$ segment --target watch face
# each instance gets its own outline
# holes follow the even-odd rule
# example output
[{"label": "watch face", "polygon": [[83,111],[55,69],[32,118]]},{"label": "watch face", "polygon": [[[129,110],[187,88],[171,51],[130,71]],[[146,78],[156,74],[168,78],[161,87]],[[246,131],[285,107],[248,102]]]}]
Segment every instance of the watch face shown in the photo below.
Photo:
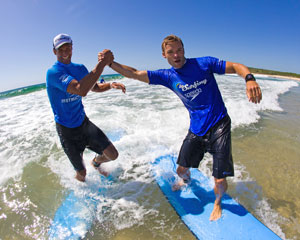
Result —
[{"label": "watch face", "polygon": [[248,74],[245,79],[246,81],[246,82],[250,80],[255,80],[255,78],[252,74]]}]

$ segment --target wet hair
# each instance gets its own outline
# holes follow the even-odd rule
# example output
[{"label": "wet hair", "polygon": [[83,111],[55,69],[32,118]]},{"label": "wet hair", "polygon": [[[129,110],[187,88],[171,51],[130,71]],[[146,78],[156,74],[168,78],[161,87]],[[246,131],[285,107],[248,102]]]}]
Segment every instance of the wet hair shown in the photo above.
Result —
[{"label": "wet hair", "polygon": [[164,38],[164,39],[162,43],[162,52],[164,52],[166,45],[171,42],[176,42],[176,41],[181,43],[183,48],[184,46],[184,45],[181,39],[178,37],[172,34],[168,36]]}]

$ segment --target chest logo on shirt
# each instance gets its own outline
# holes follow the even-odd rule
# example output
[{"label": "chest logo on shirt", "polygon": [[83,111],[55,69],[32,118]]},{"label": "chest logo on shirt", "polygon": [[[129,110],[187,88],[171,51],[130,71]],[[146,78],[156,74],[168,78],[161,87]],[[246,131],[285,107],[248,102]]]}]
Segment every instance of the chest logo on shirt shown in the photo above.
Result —
[{"label": "chest logo on shirt", "polygon": [[68,78],[68,75],[67,74],[63,74],[63,75],[59,77],[59,80],[63,82],[66,82]]},{"label": "chest logo on shirt", "polygon": [[196,81],[192,84],[187,84],[177,83],[175,87],[181,90],[183,95],[191,101],[193,101],[202,91],[202,90],[199,86],[208,84],[207,83],[207,80],[205,79],[201,81]]}]

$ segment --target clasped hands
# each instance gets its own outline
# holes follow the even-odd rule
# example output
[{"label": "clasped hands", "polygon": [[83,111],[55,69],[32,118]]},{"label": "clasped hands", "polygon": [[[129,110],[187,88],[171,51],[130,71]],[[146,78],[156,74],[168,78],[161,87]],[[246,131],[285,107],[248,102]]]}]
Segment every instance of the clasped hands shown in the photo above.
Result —
[{"label": "clasped hands", "polygon": [[[106,49],[101,52],[98,53],[98,62],[102,62],[103,61],[106,65],[110,65],[113,62],[114,58],[113,54],[110,50]],[[124,93],[126,92],[126,88],[124,84],[115,82],[114,82],[110,84],[110,87],[113,88],[122,90],[123,94]]]},{"label": "clasped hands", "polygon": [[111,50],[107,49],[102,50],[104,51],[98,53],[98,62],[102,62],[102,61],[107,65],[109,65],[113,62],[114,58],[113,53],[112,54]]}]

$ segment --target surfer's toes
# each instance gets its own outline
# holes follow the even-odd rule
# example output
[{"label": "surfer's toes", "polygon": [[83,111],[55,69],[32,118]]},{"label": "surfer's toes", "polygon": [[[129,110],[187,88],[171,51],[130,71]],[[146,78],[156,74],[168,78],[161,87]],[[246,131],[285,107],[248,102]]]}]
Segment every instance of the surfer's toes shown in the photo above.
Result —
[{"label": "surfer's toes", "polygon": [[215,221],[221,218],[222,212],[221,206],[219,204],[215,204],[212,212],[210,216],[210,220],[209,218],[210,221]]},{"label": "surfer's toes", "polygon": [[177,191],[181,189],[181,188],[190,184],[191,183],[191,179],[189,178],[187,179],[181,179],[172,186],[172,191]]},{"label": "surfer's toes", "polygon": [[100,174],[106,177],[110,176],[109,175],[109,173],[103,170],[99,167],[97,168],[99,169],[97,169]]},{"label": "surfer's toes", "polygon": [[181,179],[180,181],[176,182],[172,187],[172,191],[177,191],[181,189],[182,187],[186,185]]}]

